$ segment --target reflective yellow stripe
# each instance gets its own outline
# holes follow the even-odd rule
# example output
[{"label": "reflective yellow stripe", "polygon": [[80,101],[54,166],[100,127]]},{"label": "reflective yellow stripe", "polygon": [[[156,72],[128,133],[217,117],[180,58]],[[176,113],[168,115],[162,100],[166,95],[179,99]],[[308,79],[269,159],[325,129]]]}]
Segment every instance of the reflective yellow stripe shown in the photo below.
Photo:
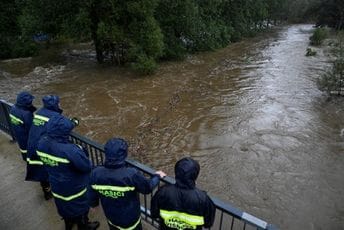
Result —
[{"label": "reflective yellow stripe", "polygon": [[22,120],[11,114],[9,114],[10,118],[11,118],[11,122],[13,123],[17,123],[24,124],[24,122]]},{"label": "reflective yellow stripe", "polygon": [[43,165],[43,162],[38,160],[30,160],[30,158],[27,158],[27,162],[32,165]]},{"label": "reflective yellow stripe", "polygon": [[59,195],[53,192],[52,193],[55,198],[57,198],[67,201],[69,201],[73,199],[77,198],[81,196],[85,193],[86,193],[87,189],[86,187],[85,189],[84,189],[80,192],[78,193],[67,197]]},{"label": "reflective yellow stripe", "polygon": [[164,220],[165,221],[170,221],[173,219],[184,222],[192,226],[203,225],[204,225],[204,218],[203,216],[191,215],[186,213],[175,211],[160,210],[160,215]]},{"label": "reflective yellow stripe", "polygon": [[26,154],[27,152],[27,150],[20,149],[20,151],[22,154]]},{"label": "reflective yellow stripe", "polygon": [[67,159],[54,156],[43,152],[37,151],[36,151],[38,156],[47,158],[57,162],[64,163],[68,163],[71,162]]},{"label": "reflective yellow stripe", "polygon": [[122,192],[131,191],[135,190],[135,187],[122,187],[118,186],[102,185],[92,185],[92,188],[96,190],[105,190],[118,191]]},{"label": "reflective yellow stripe", "polygon": [[42,120],[46,122],[50,121],[49,120],[49,118],[47,117],[36,114],[34,114],[34,120],[35,118],[41,120]]},{"label": "reflective yellow stripe", "polygon": [[127,228],[125,228],[118,226],[114,225],[110,220],[108,220],[109,224],[119,229],[120,230],[131,230],[135,229],[140,222],[140,217],[137,222],[133,225]]}]

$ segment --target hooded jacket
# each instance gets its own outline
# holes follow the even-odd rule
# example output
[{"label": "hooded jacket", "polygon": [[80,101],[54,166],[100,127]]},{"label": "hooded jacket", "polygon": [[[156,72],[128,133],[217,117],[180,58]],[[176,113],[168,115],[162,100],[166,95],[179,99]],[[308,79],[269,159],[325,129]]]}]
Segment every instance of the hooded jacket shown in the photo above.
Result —
[{"label": "hooded jacket", "polygon": [[39,139],[46,133],[46,125],[50,118],[57,115],[62,113],[62,111],[59,107],[59,97],[54,95],[43,96],[42,102],[43,100],[43,107],[33,114],[33,122],[29,133],[27,151],[27,169],[26,180],[33,181],[48,181],[48,174],[44,167],[42,162],[36,152]]},{"label": "hooded jacket", "polygon": [[202,229],[202,225],[207,228],[211,227],[214,221],[215,213],[215,205],[205,192],[200,190],[195,187],[195,182],[200,170],[199,164],[191,158],[184,158],[177,162],[175,166],[176,184],[162,186],[153,197],[151,203],[151,212],[152,218],[160,218],[160,229]]},{"label": "hooded jacket", "polygon": [[139,171],[134,168],[127,166],[125,160],[127,157],[128,144],[122,139],[118,138],[113,138],[108,141],[105,146],[105,161],[104,166],[99,166],[92,171],[91,179],[90,203],[92,207],[98,206],[100,200],[106,217],[107,217],[109,224],[119,228],[129,228],[133,229],[140,224],[140,203],[138,193],[148,194],[159,184],[159,176],[155,175],[150,179],[145,178]]},{"label": "hooded jacket", "polygon": [[54,198],[59,214],[64,218],[73,218],[87,213],[89,209],[87,194],[87,187],[89,183],[89,176],[91,169],[91,163],[83,150],[80,146],[70,143],[69,136],[74,125],[69,119],[61,115],[57,115],[51,118],[47,124],[47,135],[41,138],[38,144],[37,153],[46,168],[49,175],[49,180]]},{"label": "hooded jacket", "polygon": [[13,131],[21,152],[23,160],[26,161],[28,136],[31,125],[32,125],[33,113],[36,109],[32,104],[34,97],[30,93],[26,92],[22,92],[17,95],[16,104],[12,107],[10,111],[10,115],[11,127]]}]

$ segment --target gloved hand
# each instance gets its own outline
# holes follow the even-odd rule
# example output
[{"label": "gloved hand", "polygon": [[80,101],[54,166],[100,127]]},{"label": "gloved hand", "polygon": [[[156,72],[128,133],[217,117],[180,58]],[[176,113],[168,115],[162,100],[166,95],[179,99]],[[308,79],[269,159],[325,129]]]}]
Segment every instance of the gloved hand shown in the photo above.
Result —
[{"label": "gloved hand", "polygon": [[79,121],[78,118],[74,117],[69,119],[73,122],[73,123],[76,127],[77,126],[79,125]]}]

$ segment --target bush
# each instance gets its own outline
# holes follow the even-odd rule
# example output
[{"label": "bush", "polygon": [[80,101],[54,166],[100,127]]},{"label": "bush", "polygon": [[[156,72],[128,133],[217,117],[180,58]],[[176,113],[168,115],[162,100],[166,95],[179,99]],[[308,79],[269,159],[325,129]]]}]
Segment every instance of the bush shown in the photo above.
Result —
[{"label": "bush", "polygon": [[32,41],[28,39],[22,38],[18,38],[13,44],[11,56],[15,58],[18,57],[26,57],[36,55],[38,52],[38,46]]},{"label": "bush", "polygon": [[0,39],[0,51],[1,49],[0,59],[12,58],[25,57],[36,55],[38,52],[38,47],[34,42],[29,39],[28,39],[21,37],[17,37],[11,36],[13,37],[9,37]]},{"label": "bush", "polygon": [[306,52],[306,56],[314,56],[318,53],[316,51],[310,48],[307,48]]},{"label": "bush", "polygon": [[139,74],[146,75],[153,74],[157,68],[157,64],[155,60],[151,57],[147,57],[146,55],[140,55],[135,63],[132,64],[133,69],[139,73]]},{"label": "bush", "polygon": [[314,32],[312,36],[310,38],[310,44],[313,45],[317,46],[322,44],[322,43],[327,37],[328,36],[327,31],[325,28],[317,28]]},{"label": "bush", "polygon": [[338,45],[334,48],[333,52],[335,60],[332,63],[332,65],[330,69],[318,79],[318,88],[323,91],[325,91],[329,93],[334,92],[340,92],[344,86],[344,38],[342,34],[340,37],[339,35],[339,41]]}]

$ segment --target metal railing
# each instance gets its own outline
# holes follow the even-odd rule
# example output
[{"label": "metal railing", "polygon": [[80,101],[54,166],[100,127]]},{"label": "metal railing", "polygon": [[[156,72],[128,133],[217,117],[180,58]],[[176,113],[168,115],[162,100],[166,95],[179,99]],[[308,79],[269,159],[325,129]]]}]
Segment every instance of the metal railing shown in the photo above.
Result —
[{"label": "metal railing", "polygon": [[[228,229],[232,230],[241,229],[245,230],[256,229],[277,230],[276,227],[254,216],[240,210],[236,208],[227,202],[224,202],[214,197],[211,197],[216,206],[216,216],[214,224],[210,229]],[[73,132],[70,137],[71,141],[82,146],[88,151],[90,159],[94,166],[102,165],[104,161],[104,146],[89,139],[77,133]],[[155,220],[151,218],[150,211],[150,201],[156,189],[150,194],[146,195],[140,194],[142,219],[152,227],[158,229],[159,223]],[[1,130],[11,136],[13,140],[15,139],[11,130],[9,116],[9,111],[12,104],[0,99],[0,130]],[[127,159],[127,164],[137,169],[147,176],[155,175],[155,170],[145,165],[131,159]],[[164,184],[172,184],[176,182],[173,177],[164,177],[161,181],[158,187]]]}]

